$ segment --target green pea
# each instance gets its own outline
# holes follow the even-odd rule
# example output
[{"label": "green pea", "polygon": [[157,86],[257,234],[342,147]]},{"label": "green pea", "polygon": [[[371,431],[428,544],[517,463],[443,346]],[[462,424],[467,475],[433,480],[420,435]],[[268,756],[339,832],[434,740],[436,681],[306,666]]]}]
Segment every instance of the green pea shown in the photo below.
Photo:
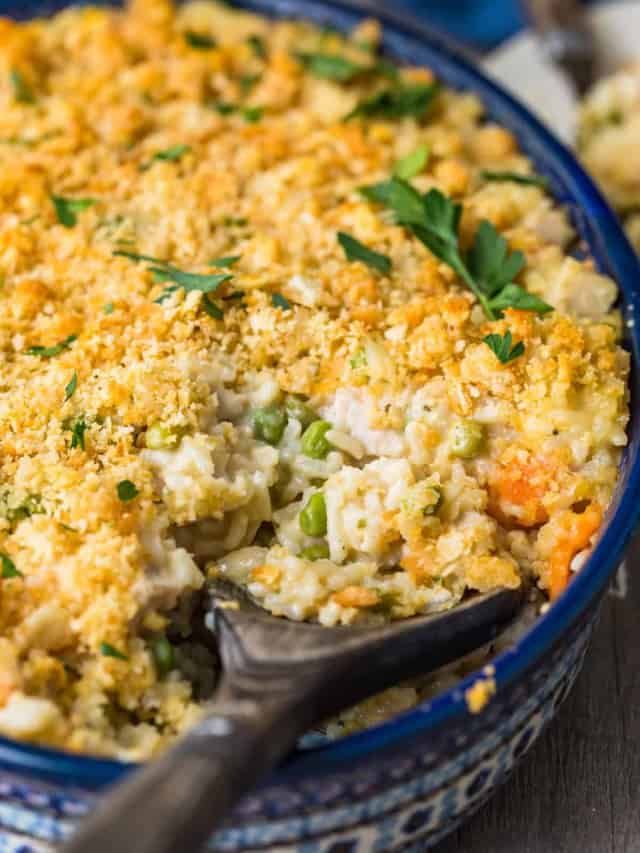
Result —
[{"label": "green pea", "polygon": [[301,448],[303,453],[308,456],[315,459],[325,459],[332,447],[325,434],[333,427],[329,422],[322,420],[316,420],[306,429],[302,436],[301,443]]},{"label": "green pea", "polygon": [[484,426],[480,423],[471,419],[466,419],[458,422],[453,428],[451,434],[451,442],[450,446],[452,455],[464,459],[470,459],[478,455],[482,449],[486,439],[486,431]]},{"label": "green pea", "polygon": [[330,555],[329,548],[327,543],[320,543],[308,547],[302,550],[299,556],[304,559],[312,561],[320,559],[327,559]]},{"label": "green pea", "polygon": [[281,440],[288,421],[287,415],[282,408],[275,406],[270,406],[257,409],[253,412],[253,429],[254,437],[274,446],[278,444]]},{"label": "green pea", "polygon": [[156,422],[147,429],[145,438],[146,446],[150,449],[156,450],[171,449],[176,448],[180,442],[181,434],[179,428],[169,426],[160,422]]},{"label": "green pea", "polygon": [[159,636],[152,641],[151,648],[153,657],[157,672],[160,677],[166,676],[171,670],[175,668],[175,656],[174,649],[172,645],[165,636]]},{"label": "green pea", "polygon": [[433,502],[426,505],[423,509],[423,515],[428,516],[436,514],[443,504],[444,499],[442,487],[434,483],[429,489],[429,491],[433,497]]},{"label": "green pea", "polygon": [[317,420],[317,413],[300,397],[293,395],[287,395],[285,402],[285,406],[288,416],[297,420],[301,423],[303,429],[305,429]]},{"label": "green pea", "polygon": [[299,518],[300,527],[306,535],[315,537],[324,536],[327,531],[327,521],[326,506],[324,496],[322,492],[317,492],[310,497],[310,499],[300,513]]}]

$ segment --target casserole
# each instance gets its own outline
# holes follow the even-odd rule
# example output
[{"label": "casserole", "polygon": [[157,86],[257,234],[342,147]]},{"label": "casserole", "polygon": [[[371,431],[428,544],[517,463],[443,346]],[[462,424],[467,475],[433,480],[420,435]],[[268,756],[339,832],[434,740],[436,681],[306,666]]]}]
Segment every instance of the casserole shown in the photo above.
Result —
[{"label": "casserole", "polygon": [[[525,639],[496,661],[497,697],[480,717],[463,723],[460,713],[467,717],[464,692],[472,687],[473,678],[428,706],[372,731],[310,753],[296,755],[282,773],[304,776],[309,766],[328,767],[345,756],[362,757],[363,767],[372,763],[371,744],[388,747],[376,753],[372,775],[366,787],[380,794],[381,774],[398,781],[404,775],[394,766],[401,754],[389,748],[411,732],[419,739],[424,736],[425,750],[419,761],[426,774],[419,776],[418,799],[430,790],[429,806],[413,813],[390,806],[396,796],[406,803],[412,786],[394,784],[388,795],[365,802],[362,797],[346,819],[351,842],[339,827],[340,799],[327,794],[338,782],[361,787],[365,772],[337,773],[322,789],[315,780],[309,787],[300,782],[294,806],[287,805],[287,797],[269,795],[269,785],[262,795],[279,816],[273,824],[227,833],[217,840],[224,850],[248,844],[266,846],[288,840],[292,833],[313,836],[330,829],[329,837],[321,842],[329,849],[332,844],[351,843],[354,850],[373,830],[369,824],[354,830],[361,816],[373,809],[391,815],[398,834],[392,843],[405,843],[421,836],[436,837],[449,813],[455,817],[468,804],[476,803],[500,775],[500,761],[512,762],[526,747],[549,711],[549,699],[559,700],[576,671],[588,633],[588,619],[595,595],[602,589],[633,523],[632,513],[621,514],[621,506],[635,487],[633,431],[631,446],[624,464],[625,498],[614,511],[609,526],[590,561],[566,593]],[[436,38],[424,55],[400,27],[388,29],[385,43],[390,51],[411,62],[426,62],[448,84],[472,88],[482,97],[494,118],[514,131],[540,171],[551,179],[555,194],[562,200],[590,208],[592,223],[574,210],[576,224],[603,269],[615,276],[634,311],[632,293],[624,288],[627,279],[637,272],[635,262],[605,207],[567,155],[511,103],[470,71],[462,58],[440,53],[445,49]],[[66,762],[81,762],[84,775],[79,787],[90,785],[90,774],[117,773],[123,769],[118,764],[50,755],[49,770],[63,780]],[[35,761],[47,761],[48,752],[7,745],[3,755],[10,773],[13,754],[15,772],[25,754]],[[313,791],[321,800],[319,813],[298,817],[302,793]],[[499,732],[510,732],[508,752],[499,750],[490,762],[489,741],[506,737]],[[443,725],[439,750],[427,745],[427,732],[436,725]],[[309,5],[304,14],[325,23],[326,7]],[[543,679],[545,696],[533,706],[524,700],[535,684],[534,697]],[[355,16],[341,7],[330,7],[344,25],[353,21]],[[538,656],[551,647],[558,659],[550,654],[541,668]],[[531,680],[525,683],[513,676],[524,667]],[[294,7],[280,3],[275,12],[291,14]],[[597,574],[593,567],[604,552],[608,556]],[[558,679],[544,678],[552,664]],[[18,787],[11,787],[10,799],[19,798]],[[249,808],[260,808],[260,797]],[[545,623],[548,631],[535,633]],[[456,783],[441,787],[442,780]]]}]

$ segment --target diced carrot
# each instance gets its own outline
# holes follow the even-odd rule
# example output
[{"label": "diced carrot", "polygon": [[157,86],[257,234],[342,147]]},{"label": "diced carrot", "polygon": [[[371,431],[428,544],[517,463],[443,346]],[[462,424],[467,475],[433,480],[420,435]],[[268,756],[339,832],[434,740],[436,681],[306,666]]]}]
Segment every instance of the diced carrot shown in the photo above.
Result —
[{"label": "diced carrot", "polygon": [[555,462],[547,458],[531,457],[525,461],[515,458],[502,468],[489,484],[490,502],[490,512],[498,521],[507,526],[535,527],[548,521],[548,514],[542,500],[548,490],[550,481],[557,470]]},{"label": "diced carrot", "polygon": [[598,504],[592,503],[580,515],[568,509],[561,519],[562,530],[559,535],[557,544],[550,557],[550,570],[549,593],[551,600],[555,600],[564,590],[569,582],[571,561],[576,554],[589,545],[592,536],[598,529],[602,521],[602,510]]},{"label": "diced carrot", "polygon": [[281,569],[277,566],[270,564],[264,564],[254,568],[251,573],[251,580],[272,588],[276,587],[281,579],[282,573]]},{"label": "diced carrot", "polygon": [[375,591],[359,586],[349,586],[332,595],[332,600],[342,606],[347,607],[365,608],[375,606],[379,601],[379,596]]}]

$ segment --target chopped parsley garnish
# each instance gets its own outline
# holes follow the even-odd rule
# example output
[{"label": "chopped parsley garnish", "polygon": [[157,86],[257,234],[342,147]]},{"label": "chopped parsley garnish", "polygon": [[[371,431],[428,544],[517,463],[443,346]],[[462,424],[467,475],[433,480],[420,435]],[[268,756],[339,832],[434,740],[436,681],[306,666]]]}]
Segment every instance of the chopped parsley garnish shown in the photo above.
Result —
[{"label": "chopped parsley garnish", "polygon": [[412,152],[397,162],[394,168],[394,175],[399,178],[408,181],[422,172],[426,166],[428,162],[430,154],[430,148],[425,144],[421,145]]},{"label": "chopped parsley garnish", "polygon": [[495,333],[485,336],[483,340],[496,356],[502,364],[506,364],[523,355],[525,351],[524,343],[520,341],[512,347],[512,336],[511,331],[507,330],[503,337],[499,334]]},{"label": "chopped parsley garnish", "polygon": [[172,282],[174,286],[167,287],[162,296],[162,300],[181,287],[185,292],[198,291],[208,294],[213,292],[222,284],[232,279],[231,274],[200,274],[185,272],[171,265],[160,267],[149,267],[156,282]]},{"label": "chopped parsley garnish", "polygon": [[259,122],[262,118],[264,113],[264,108],[255,106],[257,107],[247,107],[240,110],[242,116],[246,122],[251,123],[255,123]]},{"label": "chopped parsley garnish", "polygon": [[80,449],[85,450],[85,433],[88,427],[83,415],[76,418],[78,419],[65,421],[63,425],[64,429],[71,431],[72,435],[71,436],[70,448],[73,449],[79,448]]},{"label": "chopped parsley garnish", "polygon": [[417,118],[422,118],[438,93],[440,88],[438,82],[429,84],[400,84],[384,89],[371,97],[363,100],[344,118],[347,121],[357,117],[368,118],[372,117],[388,119],[395,119],[410,116]]},{"label": "chopped parsley garnish", "polygon": [[158,265],[163,265],[165,261],[153,257],[125,250],[117,250],[113,252],[113,256],[124,257],[136,262],[146,262]]},{"label": "chopped parsley garnish", "polygon": [[36,101],[35,95],[27,83],[23,75],[16,67],[10,70],[10,79],[13,90],[15,100],[20,103],[27,104],[34,104]]},{"label": "chopped parsley garnish", "polygon": [[220,101],[211,104],[212,108],[216,110],[220,115],[229,115],[235,112],[239,108],[234,104],[231,103]]},{"label": "chopped parsley garnish", "polygon": [[102,642],[100,645],[100,652],[103,656],[108,657],[115,658],[122,661],[127,661],[128,657],[122,652],[118,649],[112,645],[106,642]]},{"label": "chopped parsley garnish", "polygon": [[394,63],[389,60],[384,58],[380,58],[376,62],[374,66],[372,66],[371,70],[382,76],[394,81],[399,81],[400,77],[399,69]]},{"label": "chopped parsley garnish", "polygon": [[13,578],[24,577],[24,575],[18,570],[13,561],[6,553],[0,551],[0,563],[1,567],[0,576],[4,579],[9,579]]},{"label": "chopped parsley garnish", "polygon": [[494,182],[512,182],[524,185],[530,185],[538,187],[544,190],[549,190],[549,181],[546,177],[535,174],[527,174],[510,171],[499,171],[483,170],[480,175],[485,181]]},{"label": "chopped parsley garnish", "polygon": [[218,258],[215,258],[209,261],[209,265],[214,267],[221,268],[227,268],[231,267],[240,260],[241,256],[237,255],[235,256],[226,256]]},{"label": "chopped parsley garnish", "polygon": [[283,310],[291,310],[292,308],[291,303],[281,294],[276,292],[272,294],[271,300],[273,307],[280,308]]},{"label": "chopped parsley garnish", "polygon": [[120,501],[125,502],[131,501],[137,497],[139,493],[138,489],[132,481],[126,479],[117,483],[117,494]]},{"label": "chopped parsley garnish", "polygon": [[74,334],[69,336],[62,341],[50,347],[40,346],[34,346],[30,347],[26,350],[26,354],[32,356],[37,356],[43,358],[50,358],[58,355],[70,347],[73,342],[77,339],[77,335]]},{"label": "chopped parsley garnish", "polygon": [[209,105],[221,115],[230,115],[236,113],[240,114],[247,123],[257,123],[263,116],[264,112],[264,108],[256,106],[254,107],[243,107],[239,105],[227,102],[218,101]]},{"label": "chopped parsley garnish", "polygon": [[362,367],[366,367],[368,363],[366,353],[364,349],[359,349],[349,361],[351,368],[355,370]]},{"label": "chopped parsley garnish", "polygon": [[205,295],[202,301],[202,305],[205,311],[208,315],[214,319],[218,320],[222,320],[224,315],[221,309],[212,301],[208,295]]},{"label": "chopped parsley garnish", "polygon": [[77,389],[78,379],[77,373],[75,370],[73,374],[65,388],[64,401],[68,401],[75,393]]},{"label": "chopped parsley garnish", "polygon": [[293,55],[312,75],[318,78],[341,82],[349,82],[369,68],[338,54],[319,52],[297,52]]},{"label": "chopped parsley garnish", "polygon": [[406,182],[395,177],[386,182],[364,188],[360,191],[367,198],[391,208],[395,214],[397,222],[407,228],[437,257],[453,269],[475,295],[489,320],[501,318],[504,309],[511,307],[543,314],[553,308],[513,282],[526,264],[524,255],[519,251],[509,252],[507,242],[489,221],[481,221],[471,249],[465,254],[459,245],[459,225],[463,205],[454,202],[435,188],[422,195]]},{"label": "chopped parsley garnish", "polygon": [[190,30],[187,30],[184,34],[184,38],[187,44],[191,47],[198,50],[210,50],[217,47],[217,41],[212,37],[208,35]]},{"label": "chopped parsley garnish", "polygon": [[[167,287],[156,301],[160,305],[181,287],[186,292],[199,291],[205,294],[213,293],[221,285],[234,277],[228,273],[214,274],[200,274],[185,272],[166,262],[153,257],[126,251],[121,250],[113,252],[114,255],[128,258],[136,262],[145,262],[151,265],[147,268],[152,272],[155,282],[172,282],[171,286]],[[227,266],[236,260],[235,255],[226,258],[218,259],[216,266],[225,266],[219,260],[225,261]],[[209,311],[205,305],[205,310]]]},{"label": "chopped parsley garnish", "polygon": [[87,209],[96,203],[96,199],[87,198],[75,199],[67,198],[55,195],[51,195],[51,200],[54,206],[57,218],[60,224],[68,228],[74,227],[77,223],[77,214]]},{"label": "chopped parsley garnish", "polygon": [[256,34],[248,35],[247,42],[256,57],[263,60],[266,60],[267,54],[265,43],[262,37]]},{"label": "chopped parsley garnish", "polygon": [[177,144],[168,148],[155,153],[151,159],[150,163],[155,161],[176,162],[180,161],[183,157],[192,150],[191,146],[184,144]]},{"label": "chopped parsley garnish", "polygon": [[[13,525],[36,514],[44,514],[45,512],[42,503],[41,495],[37,494],[31,494],[26,496],[21,504],[10,506],[3,506],[1,514]],[[3,495],[3,502],[7,500],[7,495]]]},{"label": "chopped parsley garnish", "polygon": [[359,261],[384,275],[388,275],[391,271],[392,265],[390,258],[387,256],[370,249],[352,236],[343,232],[338,232],[337,239],[344,251],[346,256],[349,261]]},{"label": "chopped parsley garnish", "polygon": [[235,217],[227,216],[223,218],[223,219],[221,224],[227,227],[244,227],[248,225],[248,219],[243,217]]},{"label": "chopped parsley garnish", "polygon": [[238,78],[238,82],[242,95],[248,95],[252,90],[260,81],[262,78],[262,74],[245,74]]},{"label": "chopped parsley garnish", "polygon": [[105,315],[109,315],[113,313],[115,309],[114,303],[111,302],[104,304],[103,311]]}]

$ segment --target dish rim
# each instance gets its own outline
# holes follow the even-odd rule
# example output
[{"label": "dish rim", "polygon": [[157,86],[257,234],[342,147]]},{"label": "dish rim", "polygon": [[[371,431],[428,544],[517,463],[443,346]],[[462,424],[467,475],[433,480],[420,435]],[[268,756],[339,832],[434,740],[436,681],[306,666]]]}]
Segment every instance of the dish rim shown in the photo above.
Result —
[{"label": "dish rim", "polygon": [[[603,531],[589,559],[559,599],[529,627],[515,644],[491,660],[498,689],[516,680],[568,631],[601,593],[615,571],[640,517],[640,409],[636,414],[640,371],[640,264],[616,216],[574,155],[521,103],[487,75],[470,58],[466,50],[410,14],[381,8],[369,0],[235,0],[234,6],[274,18],[295,18],[317,23],[332,23],[343,29],[366,16],[376,17],[383,26],[385,51],[401,62],[415,54],[449,85],[475,93],[484,104],[487,114],[515,133],[523,150],[537,163],[544,162],[544,171],[563,192],[552,194],[555,200],[570,206],[582,235],[598,265],[616,280],[624,301],[625,343],[631,353],[629,442],[620,469],[620,476]],[[296,750],[274,773],[281,783],[301,775],[331,772],[351,762],[448,723],[469,712],[463,693],[479,678],[478,669],[438,696],[371,728],[327,744]],[[13,773],[30,775],[52,782],[92,790],[114,783],[138,764],[44,747],[0,737],[0,768]],[[74,3],[37,3],[32,6],[48,11]],[[118,5],[102,1],[95,5]]]}]

